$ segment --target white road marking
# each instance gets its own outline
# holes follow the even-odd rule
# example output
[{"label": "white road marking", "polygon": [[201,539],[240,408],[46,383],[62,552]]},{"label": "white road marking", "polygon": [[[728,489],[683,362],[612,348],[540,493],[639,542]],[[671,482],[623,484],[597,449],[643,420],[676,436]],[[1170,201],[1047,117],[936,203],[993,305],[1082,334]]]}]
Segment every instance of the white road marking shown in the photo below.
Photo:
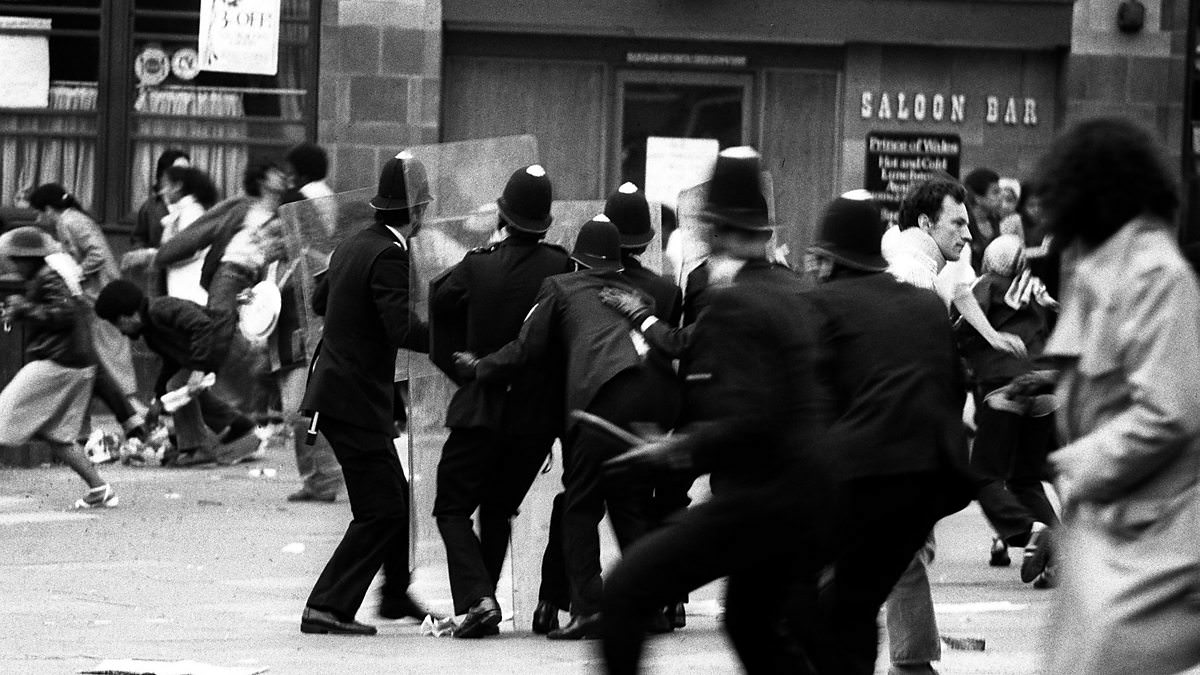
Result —
[{"label": "white road marking", "polygon": [[37,523],[62,522],[95,519],[100,517],[94,514],[59,512],[17,512],[13,513],[0,513],[0,525],[11,525]]},{"label": "white road marking", "polygon": [[935,604],[935,612],[942,614],[966,614],[981,613],[1022,611],[1028,608],[1028,604],[1020,604],[1007,601],[989,601],[985,602],[949,603]]}]

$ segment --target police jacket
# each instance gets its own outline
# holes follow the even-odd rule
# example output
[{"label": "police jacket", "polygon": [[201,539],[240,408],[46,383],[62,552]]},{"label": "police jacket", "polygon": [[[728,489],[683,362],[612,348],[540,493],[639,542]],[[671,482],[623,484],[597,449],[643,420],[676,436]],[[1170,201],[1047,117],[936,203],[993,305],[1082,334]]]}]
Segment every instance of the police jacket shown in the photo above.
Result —
[{"label": "police jacket", "polygon": [[766,508],[784,508],[807,489],[825,490],[830,467],[815,445],[824,420],[820,406],[823,398],[815,394],[814,360],[815,348],[811,324],[813,310],[801,294],[800,279],[788,269],[772,265],[765,260],[746,261],[729,286],[708,289],[708,307],[697,321],[690,345],[691,364],[684,383],[684,399],[690,422],[683,430],[679,448],[691,456],[696,471],[710,471],[714,497],[744,497]]},{"label": "police jacket", "polygon": [[936,293],[897,281],[891,274],[847,272],[808,291],[807,298],[819,311],[814,318],[821,347],[819,371],[824,391],[831,397],[832,420],[826,444],[837,463],[839,477],[845,479],[947,470],[965,447],[961,419],[964,398],[963,377],[953,335],[944,306]]},{"label": "police jacket", "polygon": [[[467,350],[480,357],[490,355],[517,337],[546,277],[573,271],[575,266],[565,249],[530,237],[510,236],[492,246],[473,250],[430,287],[431,354],[451,355],[455,351]],[[562,424],[562,377],[560,358],[544,358],[537,366],[517,372],[506,382],[463,381],[451,399],[447,412],[446,426],[453,428],[481,428],[525,434],[554,434]],[[444,370],[453,373],[452,367],[444,366]]]},{"label": "police jacket", "polygon": [[326,284],[324,334],[310,367],[308,383],[301,410],[335,419],[348,424],[391,435],[393,431],[393,378],[398,349],[402,347],[421,352],[428,352],[428,329],[410,309],[409,278],[409,254],[406,243],[399,240],[382,224],[376,223],[356,233],[340,243],[334,251],[322,283]]},{"label": "police jacket", "polygon": [[615,270],[589,269],[547,278],[542,285],[533,308],[524,322],[518,338],[480,361],[476,370],[478,379],[484,383],[509,381],[522,369],[559,349],[563,349],[566,365],[566,411],[586,409],[604,384],[626,370],[642,367],[643,361],[630,334],[630,327],[622,314],[600,302],[600,290],[606,287],[634,290]]}]

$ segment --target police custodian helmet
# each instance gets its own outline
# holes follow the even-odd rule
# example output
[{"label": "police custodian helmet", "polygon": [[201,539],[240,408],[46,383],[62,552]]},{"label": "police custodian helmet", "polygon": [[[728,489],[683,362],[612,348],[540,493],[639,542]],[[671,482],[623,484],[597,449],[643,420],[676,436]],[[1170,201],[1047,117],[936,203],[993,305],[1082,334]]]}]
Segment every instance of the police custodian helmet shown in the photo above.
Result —
[{"label": "police custodian helmet", "polygon": [[380,174],[378,191],[376,196],[370,200],[370,206],[379,211],[389,211],[406,209],[425,205],[433,200],[429,190],[427,173],[423,164],[407,151],[402,151],[386,162]]},{"label": "police custodian helmet", "polygon": [[767,231],[773,229],[761,181],[760,155],[754,148],[747,146],[727,148],[719,153],[700,216],[711,224],[751,231]]},{"label": "police custodian helmet", "polygon": [[541,165],[534,164],[517,170],[509,178],[497,203],[503,224],[518,231],[535,234],[545,234],[551,223],[552,186],[545,170]]},{"label": "police custodian helmet", "polygon": [[639,248],[647,245],[654,239],[654,231],[651,225],[649,205],[644,193],[631,182],[626,182],[607,198],[604,209],[604,214],[619,229],[622,248]]}]

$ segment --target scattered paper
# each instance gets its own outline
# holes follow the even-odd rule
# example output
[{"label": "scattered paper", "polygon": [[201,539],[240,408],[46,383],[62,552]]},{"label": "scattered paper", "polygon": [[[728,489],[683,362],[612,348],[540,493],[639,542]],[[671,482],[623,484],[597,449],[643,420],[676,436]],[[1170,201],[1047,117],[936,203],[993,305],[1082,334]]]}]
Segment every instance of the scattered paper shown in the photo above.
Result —
[{"label": "scattered paper", "polygon": [[285,553],[299,554],[304,552],[306,548],[304,543],[298,542],[294,542],[286,545],[280,550]]},{"label": "scattered paper", "polygon": [[425,636],[442,637],[452,637],[454,631],[457,626],[453,617],[449,617],[439,619],[427,614],[421,625],[421,635]]}]

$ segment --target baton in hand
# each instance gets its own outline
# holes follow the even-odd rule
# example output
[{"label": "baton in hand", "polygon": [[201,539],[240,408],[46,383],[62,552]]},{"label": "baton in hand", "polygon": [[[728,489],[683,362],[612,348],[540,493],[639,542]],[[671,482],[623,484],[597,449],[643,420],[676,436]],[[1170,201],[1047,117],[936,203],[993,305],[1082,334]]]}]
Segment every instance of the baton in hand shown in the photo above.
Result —
[{"label": "baton in hand", "polygon": [[635,447],[647,441],[625,430],[602,417],[580,410],[574,410],[569,414],[574,420],[625,444],[631,447]]}]

